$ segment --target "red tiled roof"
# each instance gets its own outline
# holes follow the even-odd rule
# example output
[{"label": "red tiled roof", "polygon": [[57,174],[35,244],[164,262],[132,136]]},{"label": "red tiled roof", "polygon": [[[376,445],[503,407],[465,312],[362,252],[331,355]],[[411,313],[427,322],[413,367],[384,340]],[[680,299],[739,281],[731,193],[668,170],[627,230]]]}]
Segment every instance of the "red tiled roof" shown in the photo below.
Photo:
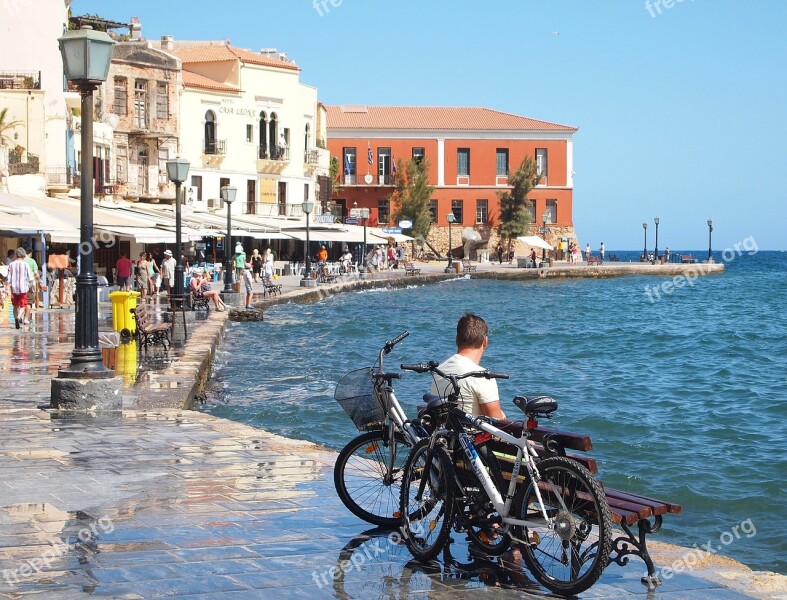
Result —
[{"label": "red tiled roof", "polygon": [[175,49],[171,53],[180,58],[183,64],[210,62],[219,62],[239,60],[245,63],[298,71],[299,67],[293,63],[267,57],[257,53],[227,45],[218,46],[214,45],[186,47]]},{"label": "red tiled roof", "polygon": [[199,74],[184,70],[183,69],[182,74],[184,87],[189,88],[199,88],[220,91],[235,92],[239,92],[238,88],[219,82]]},{"label": "red tiled roof", "polygon": [[332,129],[390,129],[413,130],[524,130],[574,132],[578,130],[576,127],[553,123],[479,107],[407,107],[346,105],[344,106],[327,106],[327,128]]}]

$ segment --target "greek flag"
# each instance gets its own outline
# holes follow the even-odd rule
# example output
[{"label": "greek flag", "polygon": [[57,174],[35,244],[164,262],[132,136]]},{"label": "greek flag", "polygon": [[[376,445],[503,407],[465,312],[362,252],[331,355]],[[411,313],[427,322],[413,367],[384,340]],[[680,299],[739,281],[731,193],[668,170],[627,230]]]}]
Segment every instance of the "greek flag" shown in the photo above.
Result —
[{"label": "greek flag", "polygon": [[345,175],[350,175],[351,173],[351,167],[350,158],[348,154],[345,154],[344,159],[344,169]]}]

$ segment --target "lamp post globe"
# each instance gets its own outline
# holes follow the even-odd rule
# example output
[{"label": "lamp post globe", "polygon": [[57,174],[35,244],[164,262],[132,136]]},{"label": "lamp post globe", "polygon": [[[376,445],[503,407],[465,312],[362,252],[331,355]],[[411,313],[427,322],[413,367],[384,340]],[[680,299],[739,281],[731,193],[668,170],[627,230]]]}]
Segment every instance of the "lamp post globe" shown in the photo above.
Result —
[{"label": "lamp post globe", "polygon": [[361,208],[360,211],[360,215],[363,220],[364,233],[363,242],[363,250],[362,263],[364,267],[364,271],[366,271],[367,264],[366,263],[367,231],[367,221],[369,217],[370,213],[370,208]]},{"label": "lamp post globe", "polygon": [[183,158],[177,157],[175,159],[167,160],[166,165],[168,179],[175,184],[176,189],[175,196],[176,242],[176,257],[174,297],[182,297],[184,292],[184,270],[182,248],[182,230],[181,207],[181,187],[187,178],[190,165],[189,161]]},{"label": "lamp post globe", "polygon": [[220,189],[221,200],[226,204],[227,210],[227,234],[225,242],[225,285],[223,293],[227,294],[235,292],[232,285],[232,271],[233,271],[231,250],[232,246],[231,225],[231,206],[236,197],[237,189],[233,186],[222,186]]},{"label": "lamp post globe", "polygon": [[305,199],[302,204],[302,209],[306,217],[306,233],[305,256],[305,270],[303,278],[304,283],[305,281],[311,282],[312,277],[311,272],[310,247],[310,224],[309,217],[314,208],[314,202],[310,199]]},{"label": "lamp post globe", "polygon": [[712,250],[712,243],[713,221],[710,219],[708,219],[707,223],[709,230],[709,245],[708,258],[707,263],[713,263]]},{"label": "lamp post globe", "polygon": [[659,259],[658,252],[658,236],[659,218],[655,216],[654,220],[655,226],[655,243],[654,260],[653,264],[657,263]]},{"label": "lamp post globe", "polygon": [[447,217],[449,236],[448,261],[446,272],[447,272],[453,268],[452,245],[452,223],[456,222],[456,218],[453,212],[448,213]]},{"label": "lamp post globe", "polygon": [[107,78],[115,42],[104,32],[95,31],[88,25],[80,29],[68,31],[58,40],[66,78],[78,87],[81,98],[81,164],[79,272],[76,281],[75,344],[69,366],[59,370],[58,377],[52,384],[52,407],[58,407],[70,403],[60,395],[60,389],[66,387],[65,383],[57,380],[78,379],[107,379],[114,376],[114,371],[104,366],[98,339],[98,282],[94,267],[93,203],[94,153],[93,127],[94,111],[93,93]]}]

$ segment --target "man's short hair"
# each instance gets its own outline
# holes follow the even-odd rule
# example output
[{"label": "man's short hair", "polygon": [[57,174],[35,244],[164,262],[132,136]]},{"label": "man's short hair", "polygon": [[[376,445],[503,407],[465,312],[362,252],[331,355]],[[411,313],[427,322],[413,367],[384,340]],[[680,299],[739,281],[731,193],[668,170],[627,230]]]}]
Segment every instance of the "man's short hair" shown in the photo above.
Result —
[{"label": "man's short hair", "polygon": [[488,325],[484,319],[471,313],[465,313],[459,320],[457,325],[456,344],[458,349],[469,348],[475,349],[481,347],[488,334]]},{"label": "man's short hair", "polygon": [[22,247],[18,247],[16,250],[16,256],[19,258],[23,258],[27,256],[26,250]]}]

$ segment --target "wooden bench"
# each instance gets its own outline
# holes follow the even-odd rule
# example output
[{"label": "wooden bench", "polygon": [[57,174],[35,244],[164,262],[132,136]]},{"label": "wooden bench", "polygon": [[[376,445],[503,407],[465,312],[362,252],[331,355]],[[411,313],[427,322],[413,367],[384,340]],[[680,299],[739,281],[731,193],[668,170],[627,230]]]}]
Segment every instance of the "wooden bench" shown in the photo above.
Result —
[{"label": "wooden bench", "polygon": [[694,255],[681,255],[681,263],[684,264],[692,264],[698,261],[692,256]]},{"label": "wooden bench", "polygon": [[416,268],[414,263],[412,262],[405,262],[405,275],[416,275],[420,274],[421,269],[420,268]]},{"label": "wooden bench", "polygon": [[193,310],[203,309],[209,312],[210,310],[210,300],[200,293],[195,292],[192,288],[191,295],[191,305]]},{"label": "wooden bench", "polygon": [[586,257],[586,261],[588,266],[595,264],[599,265],[603,263],[600,258],[600,257],[589,255],[587,256]]},{"label": "wooden bench", "polygon": [[477,267],[476,265],[472,265],[470,260],[468,259],[464,259],[462,260],[463,270],[466,272],[471,272],[476,271]]},{"label": "wooden bench", "polygon": [[160,342],[164,347],[166,351],[171,344],[170,334],[172,327],[172,323],[155,323],[147,308],[144,304],[139,306],[133,310],[137,325],[137,334],[140,345],[145,348],[149,345],[154,345]]},{"label": "wooden bench", "polygon": [[264,290],[264,295],[274,295],[281,294],[282,286],[281,284],[277,284],[269,277],[263,277],[262,281]]},{"label": "wooden bench", "polygon": [[[683,507],[674,503],[646,497],[636,493],[610,488],[600,482],[604,490],[614,524],[621,528],[624,532],[613,532],[613,539],[611,560],[620,566],[626,566],[629,555],[639,556],[648,568],[648,575],[642,578],[642,583],[652,590],[661,583],[656,573],[655,567],[647,549],[646,535],[658,532],[665,514],[680,514]],[[529,439],[535,442],[535,450],[541,458],[552,456],[565,456],[578,462],[594,474],[598,472],[598,466],[596,460],[584,454],[592,450],[592,443],[589,436],[541,426],[530,430]],[[494,441],[492,446],[498,458],[505,477],[510,478],[514,458],[511,454],[511,447],[502,442]],[[524,422],[513,422],[502,428],[513,436],[520,436]],[[636,532],[631,529],[636,525]]]}]

